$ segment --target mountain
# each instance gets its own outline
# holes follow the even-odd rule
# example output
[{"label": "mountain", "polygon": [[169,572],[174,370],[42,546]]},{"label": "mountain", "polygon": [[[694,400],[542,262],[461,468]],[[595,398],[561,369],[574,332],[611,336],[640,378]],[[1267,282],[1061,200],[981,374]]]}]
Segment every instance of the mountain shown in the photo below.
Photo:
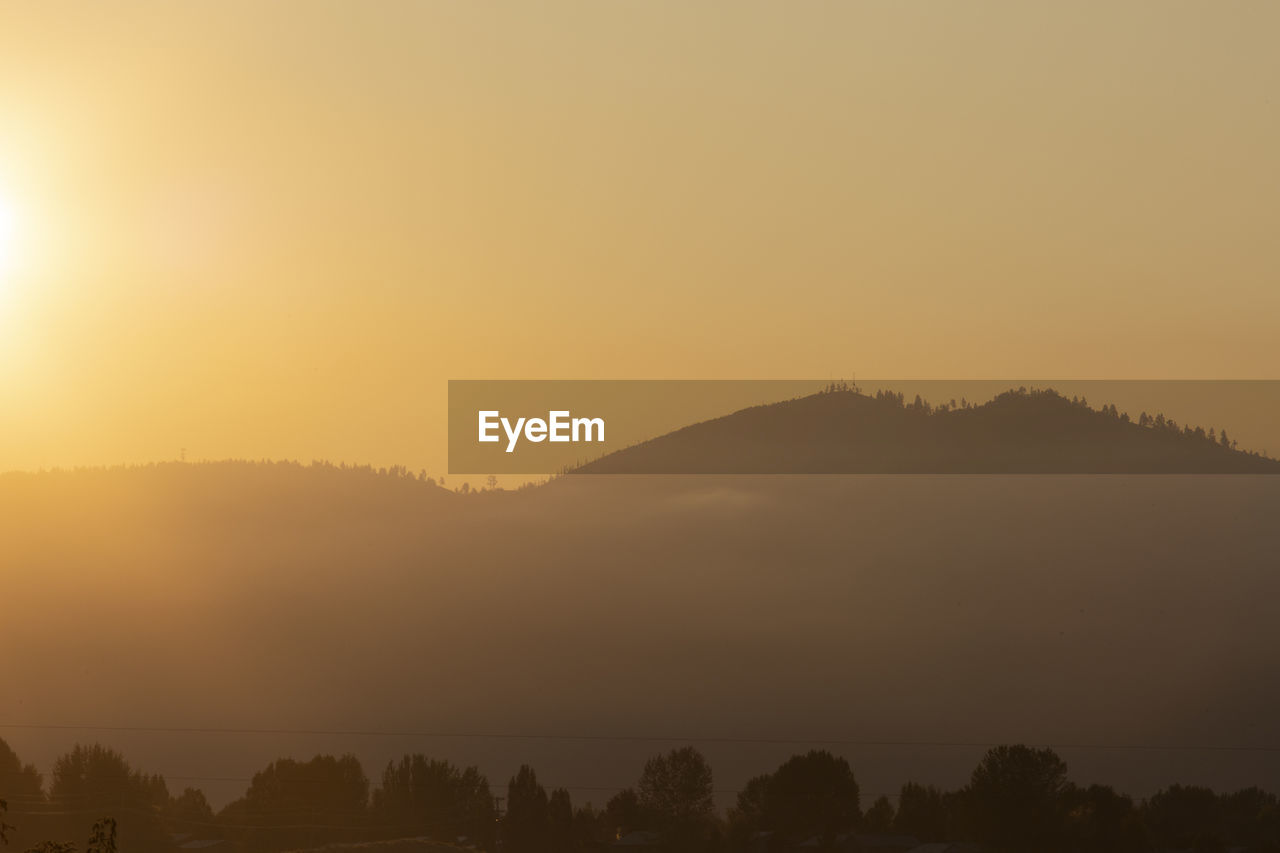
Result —
[{"label": "mountain", "polygon": [[232,462],[0,476],[0,735],[45,774],[72,743],[102,741],[143,769],[204,790],[216,808],[243,794],[253,773],[282,756],[355,753],[372,774],[409,751],[478,766],[500,784],[529,762],[548,783],[598,804],[636,779],[647,759],[676,740],[697,743],[715,767],[717,790],[731,791],[797,752],[823,744],[849,758],[867,795],[896,791],[902,781],[961,786],[988,744],[1014,741],[1061,746],[1076,781],[1104,780],[1141,797],[1176,779],[1227,789],[1251,785],[1280,790],[1280,763],[1264,747],[1280,742],[1280,625],[1277,621],[1280,478],[1179,476],[1051,477],[563,477],[534,489],[456,494],[402,471]]},{"label": "mountain", "polygon": [[1099,410],[1050,390],[1012,389],[979,406],[946,404],[935,408],[918,399],[910,404],[891,392],[870,396],[842,386],[801,398],[745,409],[723,417],[702,422],[615,452],[575,469],[575,473],[606,474],[1013,474],[1052,474],[1280,473],[1280,461],[1236,449],[1202,430],[1179,426],[1161,416],[1136,423],[1110,406]]}]

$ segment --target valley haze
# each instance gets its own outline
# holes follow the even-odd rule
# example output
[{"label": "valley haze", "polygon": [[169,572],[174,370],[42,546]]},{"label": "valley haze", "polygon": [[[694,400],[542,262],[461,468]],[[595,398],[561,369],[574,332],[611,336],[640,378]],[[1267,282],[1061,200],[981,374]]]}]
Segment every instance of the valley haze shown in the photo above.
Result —
[{"label": "valley haze", "polygon": [[[1057,746],[1080,781],[1103,780],[1143,796],[1177,779],[1224,787],[1280,787],[1280,770],[1264,747],[1280,741],[1280,631],[1274,619],[1280,478],[1243,474],[1092,477],[1058,474],[571,476],[515,491],[452,492],[421,474],[325,464],[221,462],[0,475],[0,526],[8,566],[5,631],[32,640],[5,661],[14,700],[3,724],[41,721],[51,728],[0,728],[0,735],[45,768],[72,737],[116,744],[141,766],[176,778],[199,777],[214,804],[237,796],[249,774],[281,753],[354,752],[374,768],[409,750],[475,763],[498,780],[529,760],[549,782],[601,802],[623,786],[658,745],[693,742],[713,760],[722,791],[806,745],[829,747],[851,758],[867,791],[891,791],[908,779],[955,786],[988,745],[1013,740]],[[1109,434],[1121,420],[1058,397],[1010,397]],[[934,418],[901,402],[836,390],[807,400],[825,406],[875,406],[892,417]],[[803,399],[765,408],[787,418],[805,418]],[[1207,439],[1169,430],[1176,447],[1208,448]],[[1244,457],[1218,444],[1213,459]]]}]

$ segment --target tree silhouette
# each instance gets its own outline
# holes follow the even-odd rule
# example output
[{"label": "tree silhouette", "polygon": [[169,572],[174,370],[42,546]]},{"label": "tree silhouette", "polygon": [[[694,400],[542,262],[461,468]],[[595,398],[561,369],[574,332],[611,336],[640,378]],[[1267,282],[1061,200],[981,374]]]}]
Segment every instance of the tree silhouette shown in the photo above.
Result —
[{"label": "tree silhouette", "polygon": [[473,766],[462,770],[446,761],[430,759],[421,754],[404,755],[399,762],[389,763],[383,774],[380,787],[373,792],[372,808],[379,821],[438,839],[451,841],[460,836],[466,836],[485,845],[491,845],[496,814],[488,780]]},{"label": "tree silhouette", "polygon": [[545,789],[538,783],[535,770],[524,764],[508,784],[507,813],[503,822],[503,836],[504,848],[512,853],[545,853],[549,848],[550,825],[549,802]]},{"label": "tree silhouette", "polygon": [[712,771],[704,756],[692,746],[686,746],[652,758],[645,765],[637,790],[640,809],[667,838],[675,848],[684,848],[693,844],[709,830],[714,808]]},{"label": "tree silhouette", "polygon": [[1096,784],[1085,788],[1069,786],[1065,794],[1067,813],[1066,835],[1072,846],[1102,853],[1120,853],[1144,848],[1145,838],[1139,815],[1131,798],[1120,794],[1110,787]]},{"label": "tree silhouette", "polygon": [[[86,853],[117,853],[117,824],[115,819],[107,817],[93,823],[89,833],[89,838],[86,848]],[[27,853],[77,853],[76,843],[72,842],[43,841],[28,849]]]},{"label": "tree silhouette", "polygon": [[87,745],[77,744],[71,751],[59,757],[54,763],[49,794],[50,803],[59,811],[67,812],[71,818],[64,823],[67,833],[81,838],[92,833],[95,828],[75,816],[114,813],[121,817],[120,835],[125,848],[153,848],[164,844],[168,835],[163,823],[163,815],[171,800],[163,777],[143,773],[133,768],[120,753],[99,744]]},{"label": "tree silhouette", "polygon": [[603,816],[609,837],[616,839],[630,831],[641,828],[644,821],[637,793],[633,788],[627,788],[617,793],[607,801]]},{"label": "tree silhouette", "polygon": [[252,827],[243,833],[243,844],[250,849],[266,850],[316,846],[320,842],[352,839],[366,818],[369,793],[369,782],[358,760],[352,754],[340,756],[318,755],[307,761],[284,758],[276,760],[254,775],[244,796],[223,809],[218,817],[228,823]]},{"label": "tree silhouette", "polygon": [[[33,764],[23,764],[8,743],[0,738],[0,779],[4,780],[6,796],[17,798],[18,803],[43,800],[43,781],[41,775]],[[17,808],[21,811],[21,805]]]},{"label": "tree silhouette", "polygon": [[117,847],[117,826],[115,818],[105,818],[94,823],[90,835],[89,841],[86,848],[86,853],[116,853]]},{"label": "tree silhouette", "polygon": [[772,825],[786,834],[816,833],[830,841],[836,834],[854,828],[860,816],[860,789],[847,760],[824,750],[815,750],[788,760],[776,770],[767,789],[768,812]]},{"label": "tree silhouette", "polygon": [[550,795],[548,802],[548,836],[551,850],[557,853],[568,853],[574,848],[574,814],[570,794],[565,788],[556,788]]},{"label": "tree silhouette", "polygon": [[[858,828],[867,833],[895,832],[928,841],[979,840],[991,851],[1085,851],[1123,853],[1165,849],[1216,851],[1237,848],[1255,853],[1280,851],[1280,799],[1256,787],[1219,795],[1207,788],[1172,784],[1140,805],[1106,785],[1075,786],[1066,781],[1066,764],[1051,750],[1018,745],[994,747],[983,756],[964,790],[947,792],[913,783],[902,785],[896,806],[883,795],[859,818],[859,790],[847,761],[822,750],[791,757],[771,773],[754,777],[744,785],[731,812],[728,842],[717,837],[711,770],[704,757],[690,746],[656,756],[647,763],[637,790],[622,790],[599,812],[587,805],[576,811],[565,788],[547,794],[528,765],[510,780],[504,833],[511,853],[580,853],[607,843],[629,829],[658,829],[670,852],[759,853],[758,829],[777,830],[768,846],[786,850],[817,835],[816,846],[831,848],[839,834]],[[162,801],[163,779],[134,770],[120,754],[100,746],[78,746],[55,763],[51,793],[59,811],[106,813],[118,808],[120,813],[69,832],[63,824],[40,825],[34,837],[88,837],[88,844],[46,840],[27,847],[28,853],[115,853],[117,829],[137,839],[122,846],[140,853],[160,853],[174,849],[169,833],[185,822],[234,841],[242,850],[295,850],[419,835],[426,825],[447,841],[463,833],[484,849],[494,849],[493,838],[478,830],[484,821],[492,828],[494,809],[487,782],[475,767],[465,769],[414,754],[389,764],[369,810],[364,807],[367,779],[354,757],[317,756],[306,763],[282,758],[254,776],[246,795],[213,819],[204,793],[193,787]],[[8,809],[14,800],[0,800],[0,845],[18,842]],[[135,817],[155,821],[165,832],[150,837],[128,823]],[[7,766],[25,767],[6,754]]]},{"label": "tree silhouette", "polygon": [[900,788],[897,811],[894,820],[894,830],[900,833],[913,836],[923,841],[930,842],[943,840],[946,836],[947,820],[947,813],[942,792],[935,787],[908,782]]},{"label": "tree silhouette", "polygon": [[369,782],[359,762],[353,754],[340,756],[318,755],[305,762],[287,758],[274,761],[253,777],[244,798],[251,812],[264,815],[274,812],[289,812],[316,815],[361,815],[369,800]]},{"label": "tree silhouette", "polygon": [[989,750],[972,774],[968,794],[976,829],[982,839],[1000,850],[1025,851],[1053,849],[1060,844],[1065,813],[1062,795],[1066,785],[1067,766],[1057,754],[1049,749],[1034,749],[1023,745],[997,746]]},{"label": "tree silhouette", "polygon": [[1280,850],[1280,801],[1275,795],[1252,786],[1221,797],[1219,802],[1224,831],[1229,843],[1259,850]]},{"label": "tree silhouette", "polygon": [[887,796],[881,795],[873,803],[863,817],[863,827],[866,831],[876,833],[887,833],[893,828],[895,813],[894,807]]},{"label": "tree silhouette", "polygon": [[199,825],[212,823],[214,819],[214,813],[204,793],[199,789],[188,787],[180,795],[171,799],[166,812],[166,818],[172,823],[180,825],[187,824]]},{"label": "tree silhouette", "polygon": [[1155,842],[1162,847],[1190,848],[1198,850],[1212,850],[1222,848],[1226,841],[1224,814],[1219,799],[1212,790],[1204,787],[1179,785],[1175,784],[1156,793],[1145,805],[1146,821]]}]

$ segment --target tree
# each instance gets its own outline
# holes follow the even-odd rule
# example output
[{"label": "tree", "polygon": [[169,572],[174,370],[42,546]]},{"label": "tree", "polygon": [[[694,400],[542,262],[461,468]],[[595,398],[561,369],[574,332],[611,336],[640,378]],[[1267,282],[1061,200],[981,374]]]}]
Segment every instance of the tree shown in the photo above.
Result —
[{"label": "tree", "polygon": [[942,792],[938,788],[909,782],[900,789],[897,812],[894,821],[894,830],[900,833],[913,836],[925,842],[941,841],[946,837],[947,813]]},{"label": "tree", "polygon": [[0,782],[3,786],[0,791],[8,799],[0,802],[0,844],[8,844],[7,831],[16,831],[19,827],[6,823],[3,816],[11,803],[18,823],[27,830],[31,829],[29,821],[25,819],[25,814],[38,810],[45,800],[42,777],[33,764],[23,764],[15,752],[4,740],[0,738]]},{"label": "tree", "polygon": [[1022,745],[993,747],[973,771],[968,791],[976,829],[984,840],[1000,850],[1018,851],[1051,849],[1060,842],[1065,815],[1063,796],[1066,780],[1067,765],[1052,749],[1035,749]]},{"label": "tree", "polygon": [[184,789],[181,795],[171,799],[166,812],[166,816],[170,822],[180,825],[184,824],[203,825],[211,824],[214,820],[214,813],[204,793],[200,789],[188,787]]},{"label": "tree", "polygon": [[876,833],[887,833],[892,829],[896,811],[887,796],[882,795],[876,799],[863,817],[863,826],[866,831]]},{"label": "tree", "polygon": [[574,813],[569,792],[563,788],[557,788],[551,793],[548,803],[548,817],[550,849],[558,853],[568,853],[574,846]]},{"label": "tree", "polygon": [[1068,809],[1066,833],[1073,847],[1106,853],[1120,853],[1145,848],[1144,835],[1140,820],[1131,798],[1120,794],[1108,786],[1092,785],[1087,788],[1069,786],[1065,794]]},{"label": "tree", "polygon": [[772,777],[768,774],[750,778],[737,795],[735,807],[730,810],[730,819],[734,825],[742,827],[745,834],[765,829],[767,824],[767,790]]},{"label": "tree", "polygon": [[535,770],[524,764],[508,784],[508,808],[503,823],[504,848],[512,853],[545,853],[549,847],[550,826],[549,803],[545,789],[538,783]]},{"label": "tree", "polygon": [[217,827],[215,814],[202,790],[187,786],[179,796],[171,798],[164,812],[164,821],[166,829],[171,833],[190,833],[206,839],[222,837],[221,829]]},{"label": "tree", "polygon": [[628,788],[617,793],[607,801],[603,816],[609,838],[616,839],[630,831],[640,828],[644,822],[637,794],[634,789]]},{"label": "tree", "polygon": [[1193,848],[1199,850],[1210,850],[1222,847],[1225,843],[1224,818],[1218,798],[1212,790],[1204,787],[1175,785],[1157,792],[1147,803],[1144,810],[1147,824],[1157,845],[1161,847]]},{"label": "tree", "polygon": [[373,792],[373,809],[380,821],[415,833],[449,841],[464,835],[485,847],[492,847],[496,815],[493,798],[488,781],[475,766],[459,769],[447,761],[430,759],[421,754],[404,755],[398,763],[389,763],[383,774],[380,787]]},{"label": "tree", "polygon": [[653,827],[664,834],[674,847],[681,848],[690,845],[707,834],[714,810],[712,771],[704,756],[691,745],[652,758],[646,763],[638,785],[638,802],[641,810],[653,823]]},{"label": "tree", "polygon": [[304,848],[353,838],[352,834],[342,835],[347,829],[362,822],[367,813],[369,782],[358,760],[352,754],[340,756],[318,755],[307,761],[286,758],[276,760],[254,775],[244,796],[223,809],[219,816],[223,821],[255,827],[243,835],[243,844],[250,849],[275,849]]},{"label": "tree", "polygon": [[366,809],[369,797],[369,781],[355,755],[347,754],[340,757],[318,754],[308,761],[302,762],[289,758],[277,760],[253,776],[244,799],[251,813],[261,816],[288,813],[348,819],[362,815]]},{"label": "tree", "polygon": [[133,798],[148,807],[167,804],[169,797],[163,777],[144,774],[134,769],[120,753],[99,744],[88,746],[77,744],[73,749],[56,760],[53,769],[50,799],[59,804],[80,804],[88,800],[108,804],[121,802],[122,795]]},{"label": "tree", "polygon": [[769,778],[763,790],[765,828],[774,830],[797,841],[816,834],[829,844],[838,833],[852,830],[860,818],[860,793],[858,784],[847,760],[824,750],[814,750],[802,755],[796,755],[784,762]]},{"label": "tree", "polygon": [[1219,805],[1223,820],[1226,839],[1231,845],[1242,845],[1252,849],[1280,849],[1280,800],[1275,795],[1254,787],[1219,796]]},{"label": "tree", "polygon": [[[85,853],[117,853],[117,824],[114,818],[104,818],[92,824]],[[42,841],[27,851],[27,853],[78,853],[75,843],[67,842]]]},{"label": "tree", "polygon": [[117,847],[117,824],[114,818],[105,818],[94,823],[92,827],[89,840],[86,849],[86,853],[116,853]]},{"label": "tree", "polygon": [[616,828],[608,826],[606,812],[596,808],[589,802],[575,810],[572,821],[573,829],[573,838],[572,845],[575,850],[585,850],[594,848],[616,839]]},{"label": "tree", "polygon": [[93,834],[96,824],[89,823],[93,815],[117,814],[121,822],[119,829],[121,843],[126,849],[151,848],[164,844],[169,837],[161,819],[171,799],[163,776],[145,774],[133,768],[121,754],[100,744],[89,746],[77,744],[71,751],[59,757],[54,764],[48,798],[55,809],[73,815],[63,826],[68,835],[83,837]]},{"label": "tree", "polygon": [[0,777],[4,782],[6,796],[13,798],[18,811],[22,812],[22,803],[38,803],[44,799],[43,780],[35,765],[22,763],[16,753],[4,740],[0,738]]}]

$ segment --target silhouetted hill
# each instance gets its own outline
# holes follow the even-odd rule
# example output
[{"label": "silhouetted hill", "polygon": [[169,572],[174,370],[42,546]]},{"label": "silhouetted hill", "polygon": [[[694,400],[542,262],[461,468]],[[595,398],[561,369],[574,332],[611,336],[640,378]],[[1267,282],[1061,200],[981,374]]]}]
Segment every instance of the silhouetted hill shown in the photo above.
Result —
[{"label": "silhouetted hill", "polygon": [[[460,495],[403,472],[272,463],[171,464],[147,468],[0,475],[0,666],[4,679],[0,735],[45,774],[71,742],[103,741],[141,766],[206,791],[215,808],[244,793],[252,773],[279,757],[355,752],[370,769],[417,750],[506,779],[527,761],[556,784],[598,790],[631,784],[661,738],[702,740],[721,789],[731,790],[800,747],[773,739],[839,740],[868,792],[893,791],[904,779],[961,786],[986,745],[1012,738],[1044,744],[1174,745],[1173,750],[1081,749],[1064,753],[1081,780],[1105,779],[1140,796],[1180,778],[1222,788],[1251,784],[1280,789],[1280,766],[1268,752],[1192,748],[1280,743],[1280,626],[1277,621],[1280,477],[563,477],[535,490]],[[6,723],[128,727],[142,730],[6,727]],[[10,824],[24,823],[11,795]]]},{"label": "silhouetted hill", "polygon": [[0,473],[0,511],[8,523],[35,533],[48,523],[61,528],[82,523],[95,531],[122,517],[150,519],[158,535],[171,523],[175,528],[267,525],[276,533],[302,528],[308,530],[339,522],[345,525],[371,520],[430,519],[446,513],[464,497],[437,484],[435,480],[400,467],[380,469],[315,462],[307,466],[296,462],[229,460],[193,463],[167,462],[142,465]]},{"label": "silhouetted hill", "polygon": [[575,470],[579,473],[671,474],[798,473],[1130,473],[1280,473],[1280,461],[1236,449],[1214,434],[1143,415],[1139,424],[1109,405],[1099,410],[1050,390],[1010,390],[979,406],[946,404],[935,408],[918,399],[909,405],[898,395],[883,393],[871,397],[842,386],[794,400],[745,409],[724,417],[699,423],[605,456]]}]

